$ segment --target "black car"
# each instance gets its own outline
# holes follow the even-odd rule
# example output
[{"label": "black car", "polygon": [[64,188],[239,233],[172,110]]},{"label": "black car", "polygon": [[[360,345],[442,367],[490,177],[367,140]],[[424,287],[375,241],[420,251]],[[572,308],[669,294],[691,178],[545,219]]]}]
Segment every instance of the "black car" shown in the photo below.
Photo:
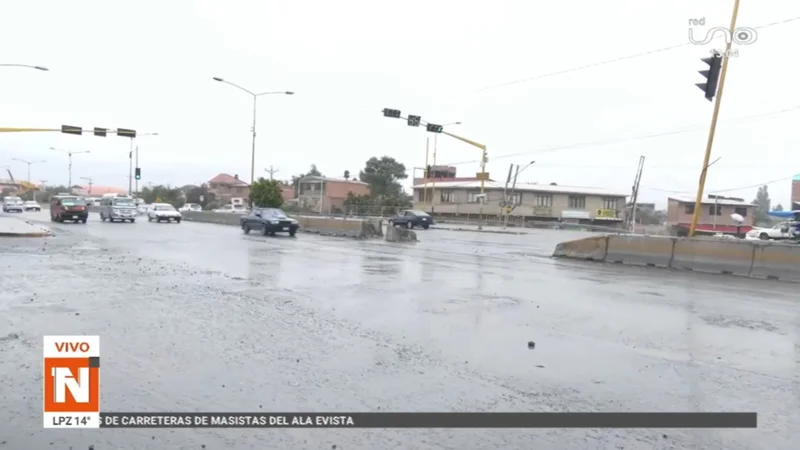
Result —
[{"label": "black car", "polygon": [[430,226],[435,224],[433,217],[424,211],[412,210],[406,210],[401,212],[397,215],[388,219],[388,223],[392,226],[401,226],[407,228],[411,228],[420,227],[427,230]]},{"label": "black car", "polygon": [[241,217],[240,221],[243,232],[247,234],[252,230],[260,231],[264,235],[274,235],[278,232],[288,232],[289,236],[295,236],[296,232],[299,228],[297,221],[288,217],[282,210],[275,208],[254,208],[249,215]]}]

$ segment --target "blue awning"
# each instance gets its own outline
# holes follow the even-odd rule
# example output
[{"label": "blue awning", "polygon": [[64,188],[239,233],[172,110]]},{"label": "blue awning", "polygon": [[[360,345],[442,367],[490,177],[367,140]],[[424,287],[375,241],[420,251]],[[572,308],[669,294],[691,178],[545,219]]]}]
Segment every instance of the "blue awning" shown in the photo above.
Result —
[{"label": "blue awning", "polygon": [[793,218],[798,214],[800,214],[800,211],[770,211],[769,210],[768,215],[781,218]]}]

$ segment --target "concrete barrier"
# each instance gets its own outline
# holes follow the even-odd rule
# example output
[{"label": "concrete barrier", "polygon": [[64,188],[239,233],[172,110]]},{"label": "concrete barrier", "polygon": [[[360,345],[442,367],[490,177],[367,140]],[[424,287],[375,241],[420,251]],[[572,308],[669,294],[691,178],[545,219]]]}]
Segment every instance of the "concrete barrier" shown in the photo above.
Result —
[{"label": "concrete barrier", "polygon": [[598,236],[596,237],[590,237],[561,243],[557,244],[553,256],[558,257],[563,257],[599,261],[605,261],[607,249],[608,248],[609,236]]},{"label": "concrete barrier", "polygon": [[677,238],[675,242],[671,266],[676,269],[697,271],[701,272],[730,274],[742,276],[750,276],[752,267],[755,248],[754,242],[742,240],[726,240],[710,238]]},{"label": "concrete barrier", "polygon": [[[300,226],[299,231],[329,236],[349,237],[363,239],[383,236],[381,219],[347,219],[312,216],[292,216]],[[224,225],[240,226],[241,215],[237,214],[206,212],[194,212],[188,211],[182,213],[183,220]]]},{"label": "concrete barrier", "polygon": [[385,238],[386,242],[418,242],[416,233],[414,231],[404,228],[389,226],[386,233]]},{"label": "concrete barrier", "polygon": [[670,267],[675,238],[658,236],[624,235],[609,235],[605,261],[609,262],[633,265],[664,267]]},{"label": "concrete barrier", "polygon": [[753,278],[800,282],[800,245],[786,243],[707,238],[672,238],[657,236],[625,235],[609,235],[581,239],[559,243],[554,250],[553,257],[558,257],[619,263],[634,265],[646,265],[701,272],[728,274]]},{"label": "concrete barrier", "polygon": [[795,244],[788,244],[767,242],[763,243],[757,242],[755,245],[752,268],[750,276],[754,278],[773,279],[800,282],[800,247]]}]

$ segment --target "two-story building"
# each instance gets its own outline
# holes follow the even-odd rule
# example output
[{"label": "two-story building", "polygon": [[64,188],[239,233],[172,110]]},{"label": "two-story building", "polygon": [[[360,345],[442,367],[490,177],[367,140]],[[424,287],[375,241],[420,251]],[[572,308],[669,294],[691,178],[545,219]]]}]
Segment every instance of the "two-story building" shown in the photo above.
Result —
[{"label": "two-story building", "polygon": [[222,204],[226,204],[230,203],[232,198],[238,198],[249,199],[250,191],[250,187],[249,183],[240,180],[238,174],[232,176],[225,173],[220,173],[207,182],[209,192],[213,193],[216,200]]},{"label": "two-story building", "polygon": [[343,210],[344,203],[349,193],[356,195],[370,195],[369,185],[364,182],[352,179],[339,178],[320,176],[309,176],[299,180],[296,196],[298,205],[305,209],[326,214]]},{"label": "two-story building", "polygon": [[[558,221],[591,224],[601,224],[607,226],[618,226],[623,224],[626,194],[614,192],[600,188],[565,186],[554,184],[522,184],[518,183],[513,194],[507,192],[508,202],[515,205],[509,216],[517,221],[529,220],[544,221]],[[502,217],[504,213],[504,185],[494,181],[485,181],[485,197],[481,197],[481,181],[445,181],[436,183],[435,191],[431,192],[431,185],[427,186],[429,193],[425,196],[425,185],[413,185],[414,197],[413,203],[416,209],[424,210],[442,218],[447,217],[471,219],[478,219],[482,209],[484,217]]]},{"label": "two-story building", "polygon": [[[740,229],[740,233],[746,233],[753,228],[755,217],[755,205],[746,202],[742,199],[738,199],[722,197],[714,197],[702,199],[702,206],[695,231],[698,234],[712,234],[716,233],[733,234],[737,233],[737,222],[732,218],[732,214],[737,214],[744,219]],[[680,236],[688,235],[695,210],[695,198],[685,198],[669,197],[668,201],[667,216],[667,225],[673,235]]]}]

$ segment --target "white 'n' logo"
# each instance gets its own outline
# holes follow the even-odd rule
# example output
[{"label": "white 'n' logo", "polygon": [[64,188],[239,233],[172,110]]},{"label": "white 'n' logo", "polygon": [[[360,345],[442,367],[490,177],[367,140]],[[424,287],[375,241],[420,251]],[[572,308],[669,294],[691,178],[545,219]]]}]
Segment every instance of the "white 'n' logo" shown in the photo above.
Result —
[{"label": "white 'n' logo", "polygon": [[78,378],[75,377],[69,368],[58,367],[52,368],[52,372],[54,383],[54,401],[57,403],[66,403],[66,392],[68,389],[77,403],[89,403],[90,393],[90,373],[89,368],[78,368]]}]

